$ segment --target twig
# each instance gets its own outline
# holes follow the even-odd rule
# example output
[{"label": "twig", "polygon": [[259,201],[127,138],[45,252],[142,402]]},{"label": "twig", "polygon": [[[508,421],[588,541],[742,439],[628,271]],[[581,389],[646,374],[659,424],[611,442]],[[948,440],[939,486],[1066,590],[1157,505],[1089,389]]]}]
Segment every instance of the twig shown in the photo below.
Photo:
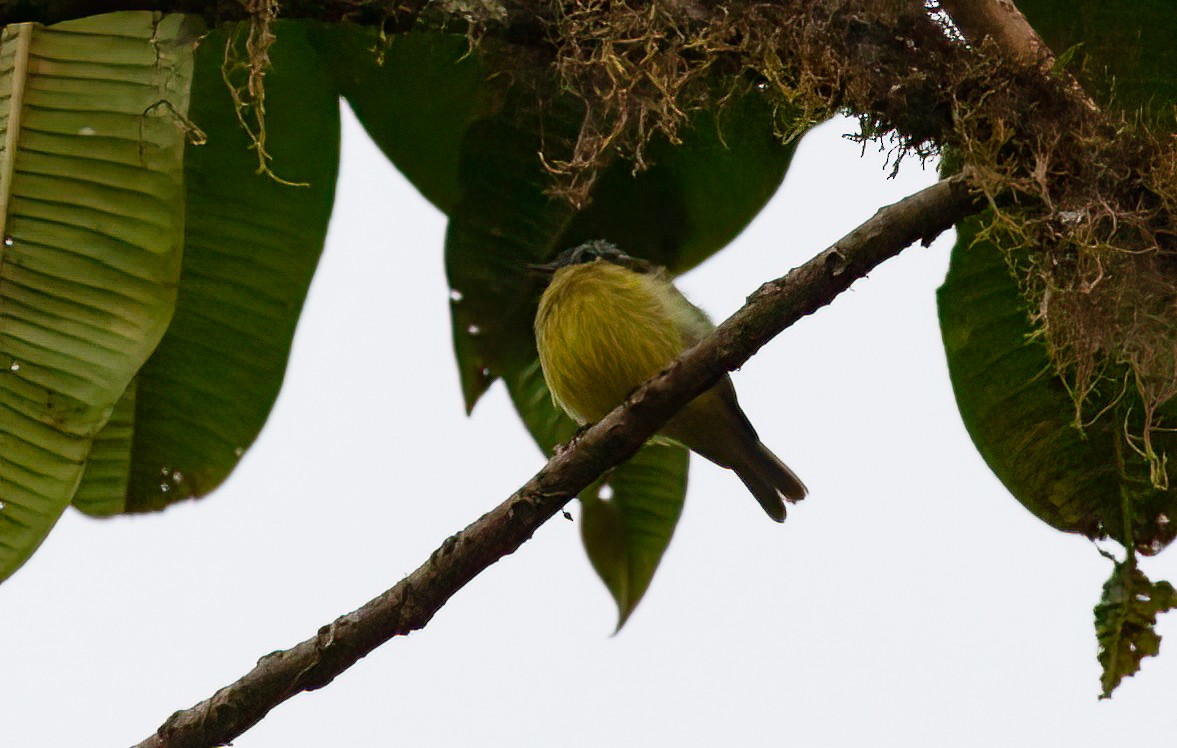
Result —
[{"label": "twig", "polygon": [[834,245],[780,279],[764,284],[735,315],[630,396],[626,402],[585,432],[506,501],[446,541],[420,567],[379,597],[319,630],[315,636],[287,650],[265,655],[249,673],[196,706],[176,713],[136,748],[201,748],[226,744],[263,718],[274,707],[298,693],[320,688],[387,640],[423,627],[453,594],[498,559],[515,551],[571,498],[604,471],[628,458],[676,411],[715,382],[725,372],[743,364],[777,333],[828,303],[879,264],[916,241],[927,243],[980,206],[961,175],[938,183],[885,208]]}]

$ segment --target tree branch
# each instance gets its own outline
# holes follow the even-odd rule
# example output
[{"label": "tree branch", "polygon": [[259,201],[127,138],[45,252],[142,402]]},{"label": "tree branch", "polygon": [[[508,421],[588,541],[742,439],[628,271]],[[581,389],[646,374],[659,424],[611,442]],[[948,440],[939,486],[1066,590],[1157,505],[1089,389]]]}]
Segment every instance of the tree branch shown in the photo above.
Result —
[{"label": "tree branch", "polygon": [[942,181],[884,209],[841,240],[783,278],[766,283],[751,296],[746,305],[709,336],[632,394],[625,403],[586,431],[505,502],[447,540],[421,566],[379,597],[319,630],[315,636],[287,650],[265,655],[249,673],[192,708],[177,712],[136,748],[192,748],[227,744],[265,716],[275,706],[301,692],[320,688],[384,642],[422,627],[465,584],[502,557],[515,551],[569,500],[605,470],[627,459],[673,414],[729,371],[740,366],[783,329],[823,306],[879,264],[918,240],[926,244],[980,206],[964,178],[959,176]]},{"label": "tree branch", "polygon": [[[1048,73],[1057,59],[1054,53],[1011,0],[940,0],[940,6],[948,13],[952,20],[971,43],[979,45],[989,39],[1008,56],[1025,64],[1035,66],[1044,73]],[[1077,99],[1091,112],[1097,113],[1099,108],[1073,76],[1068,75],[1063,78]]]},{"label": "tree branch", "polygon": [[[871,133],[894,131],[904,146],[921,153],[934,147],[961,147],[958,121],[966,117],[984,131],[1016,130],[1011,142],[1032,143],[1051,122],[1094,114],[1094,107],[1070,82],[1043,75],[1023,76],[1020,64],[993,67],[978,48],[988,32],[1009,42],[998,47],[1015,63],[1020,50],[1036,45],[1049,52],[1009,0],[965,0],[944,2],[975,42],[972,47],[950,41],[916,0],[779,0],[767,3],[743,0],[722,6],[685,0],[660,6],[669,17],[655,16],[640,30],[651,38],[676,37],[683,28],[702,33],[713,25],[723,32],[708,43],[721,47],[731,44],[729,37],[745,40],[722,54],[684,54],[672,44],[660,46],[655,59],[675,70],[681,65],[728,66],[729,73],[742,75],[751,70],[782,83],[785,100],[810,110],[814,117],[845,109],[866,118]],[[523,67],[559,62],[570,47],[583,46],[591,61],[601,33],[608,40],[609,23],[631,21],[611,18],[608,4],[592,12],[580,38],[570,38],[554,23],[565,4],[526,0],[489,0],[507,19],[487,27],[485,37],[505,42],[511,60],[537,56]],[[210,25],[251,19],[245,0],[0,0],[0,25],[28,21],[48,24],[117,10],[145,10],[186,13],[201,17]],[[378,27],[387,34],[412,29],[429,4],[424,0],[281,0],[279,17]],[[575,88],[602,116],[656,130],[667,124],[657,112],[708,104],[688,101],[662,90],[640,111],[613,111],[596,93],[591,64],[589,78]],[[460,2],[430,6],[431,24],[464,23]],[[634,147],[634,134],[620,128],[610,136],[616,146]],[[647,54],[644,46],[626,43],[630,64]],[[987,93],[1001,90],[1000,105],[995,107]],[[597,124],[606,132],[614,125]]]},{"label": "tree branch", "polygon": [[1014,57],[1030,64],[1042,64],[1050,66],[1055,56],[1011,0],[940,0],[940,5],[951,17],[953,21],[972,43],[980,44],[988,37]]}]

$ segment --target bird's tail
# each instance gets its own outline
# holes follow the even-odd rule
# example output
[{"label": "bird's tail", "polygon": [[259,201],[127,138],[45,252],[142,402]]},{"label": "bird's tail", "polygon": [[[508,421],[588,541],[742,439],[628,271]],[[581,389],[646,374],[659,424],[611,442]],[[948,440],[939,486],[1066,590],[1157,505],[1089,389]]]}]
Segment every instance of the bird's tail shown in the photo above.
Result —
[{"label": "bird's tail", "polygon": [[756,441],[744,454],[746,458],[742,463],[731,467],[770,517],[778,522],[783,522],[786,514],[784,501],[795,502],[804,498],[808,490],[795,473],[760,442]]},{"label": "bird's tail", "polygon": [[797,476],[761,442],[755,430],[739,406],[730,379],[725,377],[713,388],[689,404],[665,425],[660,433],[678,441],[712,462],[734,471],[772,519],[783,523],[786,513],[784,501],[795,502],[805,497],[807,489]]}]

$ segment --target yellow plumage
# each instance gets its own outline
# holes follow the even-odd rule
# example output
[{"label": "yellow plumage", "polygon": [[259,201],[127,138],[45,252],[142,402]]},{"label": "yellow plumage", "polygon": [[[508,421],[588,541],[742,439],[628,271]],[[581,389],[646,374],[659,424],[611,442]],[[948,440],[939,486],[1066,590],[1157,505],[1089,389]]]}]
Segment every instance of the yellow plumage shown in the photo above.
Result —
[{"label": "yellow plumage", "polygon": [[[564,253],[547,268],[553,275],[541,299],[535,322],[537,346],[544,375],[555,402],[582,424],[597,421],[622,402],[635,387],[652,376],[714,328],[709,319],[674,287],[664,270],[625,255],[607,242],[592,242]],[[782,498],[797,501],[807,492],[801,481],[762,444],[739,406],[730,378],[725,375],[717,385],[694,400],[660,430],[660,434],[680,442],[710,460],[737,473],[771,517],[781,522],[785,514]]]},{"label": "yellow plumage", "polygon": [[684,349],[683,338],[672,318],[664,311],[652,279],[613,264],[573,265],[558,272],[541,300],[536,327],[541,364],[555,401],[581,423],[597,421],[619,404],[635,386],[658,372]]}]

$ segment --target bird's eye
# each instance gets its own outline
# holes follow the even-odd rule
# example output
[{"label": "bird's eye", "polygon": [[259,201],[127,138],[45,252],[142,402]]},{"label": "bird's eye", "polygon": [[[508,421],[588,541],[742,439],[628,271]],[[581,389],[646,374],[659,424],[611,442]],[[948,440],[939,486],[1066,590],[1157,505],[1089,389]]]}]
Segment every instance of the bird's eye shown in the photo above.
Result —
[{"label": "bird's eye", "polygon": [[577,264],[582,264],[594,261],[600,256],[598,252],[595,248],[590,248],[586,247],[578,250],[573,258],[573,262]]}]

